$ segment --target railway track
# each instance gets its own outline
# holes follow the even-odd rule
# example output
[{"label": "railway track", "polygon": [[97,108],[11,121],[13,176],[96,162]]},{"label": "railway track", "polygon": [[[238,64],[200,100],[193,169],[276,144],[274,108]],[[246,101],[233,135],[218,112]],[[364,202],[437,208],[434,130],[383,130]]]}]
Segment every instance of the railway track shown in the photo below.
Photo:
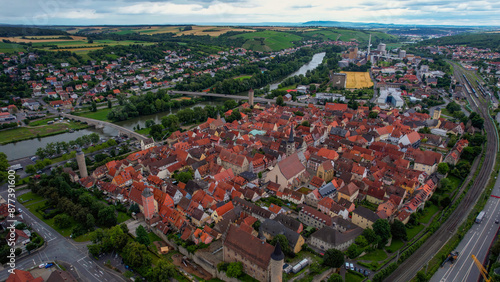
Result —
[{"label": "railway track", "polygon": [[[465,220],[486,186],[492,172],[495,163],[496,153],[498,150],[498,142],[495,127],[489,115],[488,104],[480,99],[474,100],[473,95],[468,95],[469,103],[474,111],[478,113],[485,119],[484,128],[487,134],[487,144],[485,150],[483,150],[484,158],[483,164],[475,180],[465,196],[454,211],[450,216],[433,235],[429,237],[425,243],[411,256],[407,259],[388,277],[383,281],[394,281],[401,282],[410,281],[416,274],[421,269],[429,262],[432,258],[446,243],[456,231],[457,227]],[[464,74],[459,66],[454,67],[454,76],[464,84],[463,76]]]}]

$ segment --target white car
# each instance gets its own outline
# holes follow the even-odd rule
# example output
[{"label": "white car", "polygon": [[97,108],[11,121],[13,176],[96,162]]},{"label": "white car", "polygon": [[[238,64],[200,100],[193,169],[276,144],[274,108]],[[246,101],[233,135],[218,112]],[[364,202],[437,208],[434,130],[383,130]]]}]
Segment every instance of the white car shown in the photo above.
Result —
[{"label": "white car", "polygon": [[46,264],[47,263],[43,263],[38,266],[40,268],[45,268]]}]

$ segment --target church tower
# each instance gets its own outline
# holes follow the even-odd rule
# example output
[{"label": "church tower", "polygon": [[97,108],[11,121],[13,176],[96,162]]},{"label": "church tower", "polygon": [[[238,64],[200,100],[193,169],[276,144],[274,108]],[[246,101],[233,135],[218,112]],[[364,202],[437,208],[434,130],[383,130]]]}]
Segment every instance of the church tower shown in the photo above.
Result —
[{"label": "church tower", "polygon": [[142,193],[142,197],[143,213],[146,219],[148,219],[148,220],[152,218],[154,213],[155,213],[155,209],[154,196],[150,188],[145,188],[143,192]]},{"label": "church tower", "polygon": [[286,153],[287,157],[295,153],[295,145],[293,129],[293,124],[290,131],[289,139],[287,140],[286,147]]},{"label": "church tower", "polygon": [[283,269],[284,259],[284,255],[281,248],[279,241],[278,241],[275,247],[274,251],[271,255],[270,266],[270,270],[269,281],[272,282],[282,282]]}]

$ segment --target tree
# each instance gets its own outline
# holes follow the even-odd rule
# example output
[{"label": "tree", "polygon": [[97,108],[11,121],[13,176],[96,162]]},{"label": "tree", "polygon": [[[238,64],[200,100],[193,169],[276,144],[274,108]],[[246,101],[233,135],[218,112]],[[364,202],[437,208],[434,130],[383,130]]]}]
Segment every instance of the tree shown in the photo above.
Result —
[{"label": "tree", "polygon": [[418,271],[416,277],[416,281],[421,282],[425,282],[429,281],[429,279],[424,271]]},{"label": "tree", "polygon": [[449,206],[451,204],[451,200],[449,196],[444,197],[443,199],[441,199],[440,203],[441,207],[445,208]]},{"label": "tree", "polygon": [[336,273],[333,273],[328,279],[327,281],[330,282],[343,282],[342,276]]},{"label": "tree", "polygon": [[155,124],[154,120],[150,119],[148,120],[146,120],[145,125],[146,128],[151,128],[154,124],[155,126]]},{"label": "tree", "polygon": [[362,251],[358,249],[360,248],[355,244],[353,244],[349,246],[346,253],[349,258],[353,259],[357,257],[361,252]]},{"label": "tree", "polygon": [[243,271],[243,267],[241,262],[232,262],[228,265],[226,273],[228,277],[235,278],[236,278],[242,275]]},{"label": "tree", "polygon": [[323,256],[323,264],[334,268],[340,268],[344,263],[344,254],[340,251],[336,249],[330,249],[325,252],[324,258]]},{"label": "tree", "polygon": [[107,102],[107,106],[110,110],[112,108],[112,104],[111,100],[108,100]]},{"label": "tree", "polygon": [[97,105],[95,101],[92,101],[91,106],[90,108],[91,112],[96,112],[97,110]]},{"label": "tree", "polygon": [[129,241],[123,249],[122,256],[124,260],[128,265],[133,267],[150,266],[152,258],[147,249],[145,245],[133,241]]},{"label": "tree", "polygon": [[54,217],[54,224],[59,228],[66,228],[70,226],[71,226],[71,218],[66,214],[59,214]]},{"label": "tree", "polygon": [[278,234],[271,240],[270,244],[274,246],[276,246],[277,240],[278,242],[279,240],[282,251],[286,254],[290,254],[291,251],[290,248],[288,240],[285,235],[281,234]]},{"label": "tree", "polygon": [[27,172],[25,173],[32,174],[36,172],[36,169],[34,165],[30,164],[31,165],[27,165],[25,171]]},{"label": "tree", "polygon": [[384,219],[379,219],[375,221],[375,222],[372,226],[373,230],[377,235],[379,238],[378,244],[378,248],[382,248],[385,244],[386,245],[391,235],[391,231],[390,226],[388,221]]},{"label": "tree", "polygon": [[135,213],[139,213],[140,211],[140,209],[137,203],[135,203],[131,205],[129,209],[130,212]]},{"label": "tree", "polygon": [[363,235],[358,235],[360,236],[356,237],[355,242],[358,246],[363,247],[367,246],[368,245],[368,241],[366,239]]},{"label": "tree", "polygon": [[0,152],[0,183],[1,183],[8,179],[7,178],[8,175],[7,170],[9,167],[9,165],[6,154],[2,152]]},{"label": "tree", "polygon": [[310,122],[307,120],[306,120],[302,122],[301,125],[306,127],[310,127]]},{"label": "tree", "polygon": [[147,232],[143,226],[141,225],[139,225],[136,230],[136,241],[146,246],[150,244],[150,240]]},{"label": "tree", "polygon": [[89,244],[91,245],[87,245],[87,246],[89,253],[95,257],[99,256],[99,255],[101,252],[101,248],[99,244]]},{"label": "tree", "polygon": [[369,244],[375,243],[377,239],[377,235],[375,233],[373,229],[369,228],[368,228],[363,231],[362,236],[365,237],[365,238]]},{"label": "tree", "polygon": [[372,119],[374,119],[378,117],[378,113],[377,112],[373,112],[373,111],[369,113],[368,117]]},{"label": "tree", "polygon": [[188,181],[193,179],[193,173],[189,170],[187,171],[183,171],[178,173],[174,175],[174,178],[180,182],[185,183],[189,182]]},{"label": "tree", "polygon": [[165,259],[160,259],[157,263],[150,271],[148,275],[149,281],[158,282],[168,281],[177,274],[174,265]]},{"label": "tree", "polygon": [[279,106],[283,106],[284,104],[284,100],[282,96],[281,95],[277,97],[276,100],[276,104]]},{"label": "tree", "polygon": [[393,239],[400,239],[404,241],[408,240],[407,239],[407,234],[405,225],[400,221],[396,219],[395,219],[393,223],[390,226],[391,236],[392,234]]},{"label": "tree", "polygon": [[99,225],[106,226],[113,226],[116,224],[117,220],[114,208],[112,206],[108,206],[103,208],[98,211],[98,218],[97,220]]},{"label": "tree", "polygon": [[474,112],[472,112],[469,117],[472,123],[472,126],[477,127],[475,128],[483,129],[484,124],[484,120],[478,113]]},{"label": "tree", "polygon": [[439,163],[438,166],[438,173],[445,175],[449,172],[449,167],[447,163],[443,162],[444,163]]}]

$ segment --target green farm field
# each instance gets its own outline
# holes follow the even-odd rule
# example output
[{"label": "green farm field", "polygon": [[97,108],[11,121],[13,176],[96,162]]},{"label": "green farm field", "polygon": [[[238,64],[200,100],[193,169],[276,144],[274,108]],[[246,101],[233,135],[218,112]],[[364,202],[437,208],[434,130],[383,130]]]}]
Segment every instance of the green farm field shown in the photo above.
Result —
[{"label": "green farm field", "polygon": [[246,49],[250,49],[258,51],[274,51],[289,48],[294,46],[293,42],[298,41],[303,38],[294,34],[269,30],[264,30],[266,31],[261,31],[241,34],[233,36],[243,38],[247,40],[242,47]]}]

